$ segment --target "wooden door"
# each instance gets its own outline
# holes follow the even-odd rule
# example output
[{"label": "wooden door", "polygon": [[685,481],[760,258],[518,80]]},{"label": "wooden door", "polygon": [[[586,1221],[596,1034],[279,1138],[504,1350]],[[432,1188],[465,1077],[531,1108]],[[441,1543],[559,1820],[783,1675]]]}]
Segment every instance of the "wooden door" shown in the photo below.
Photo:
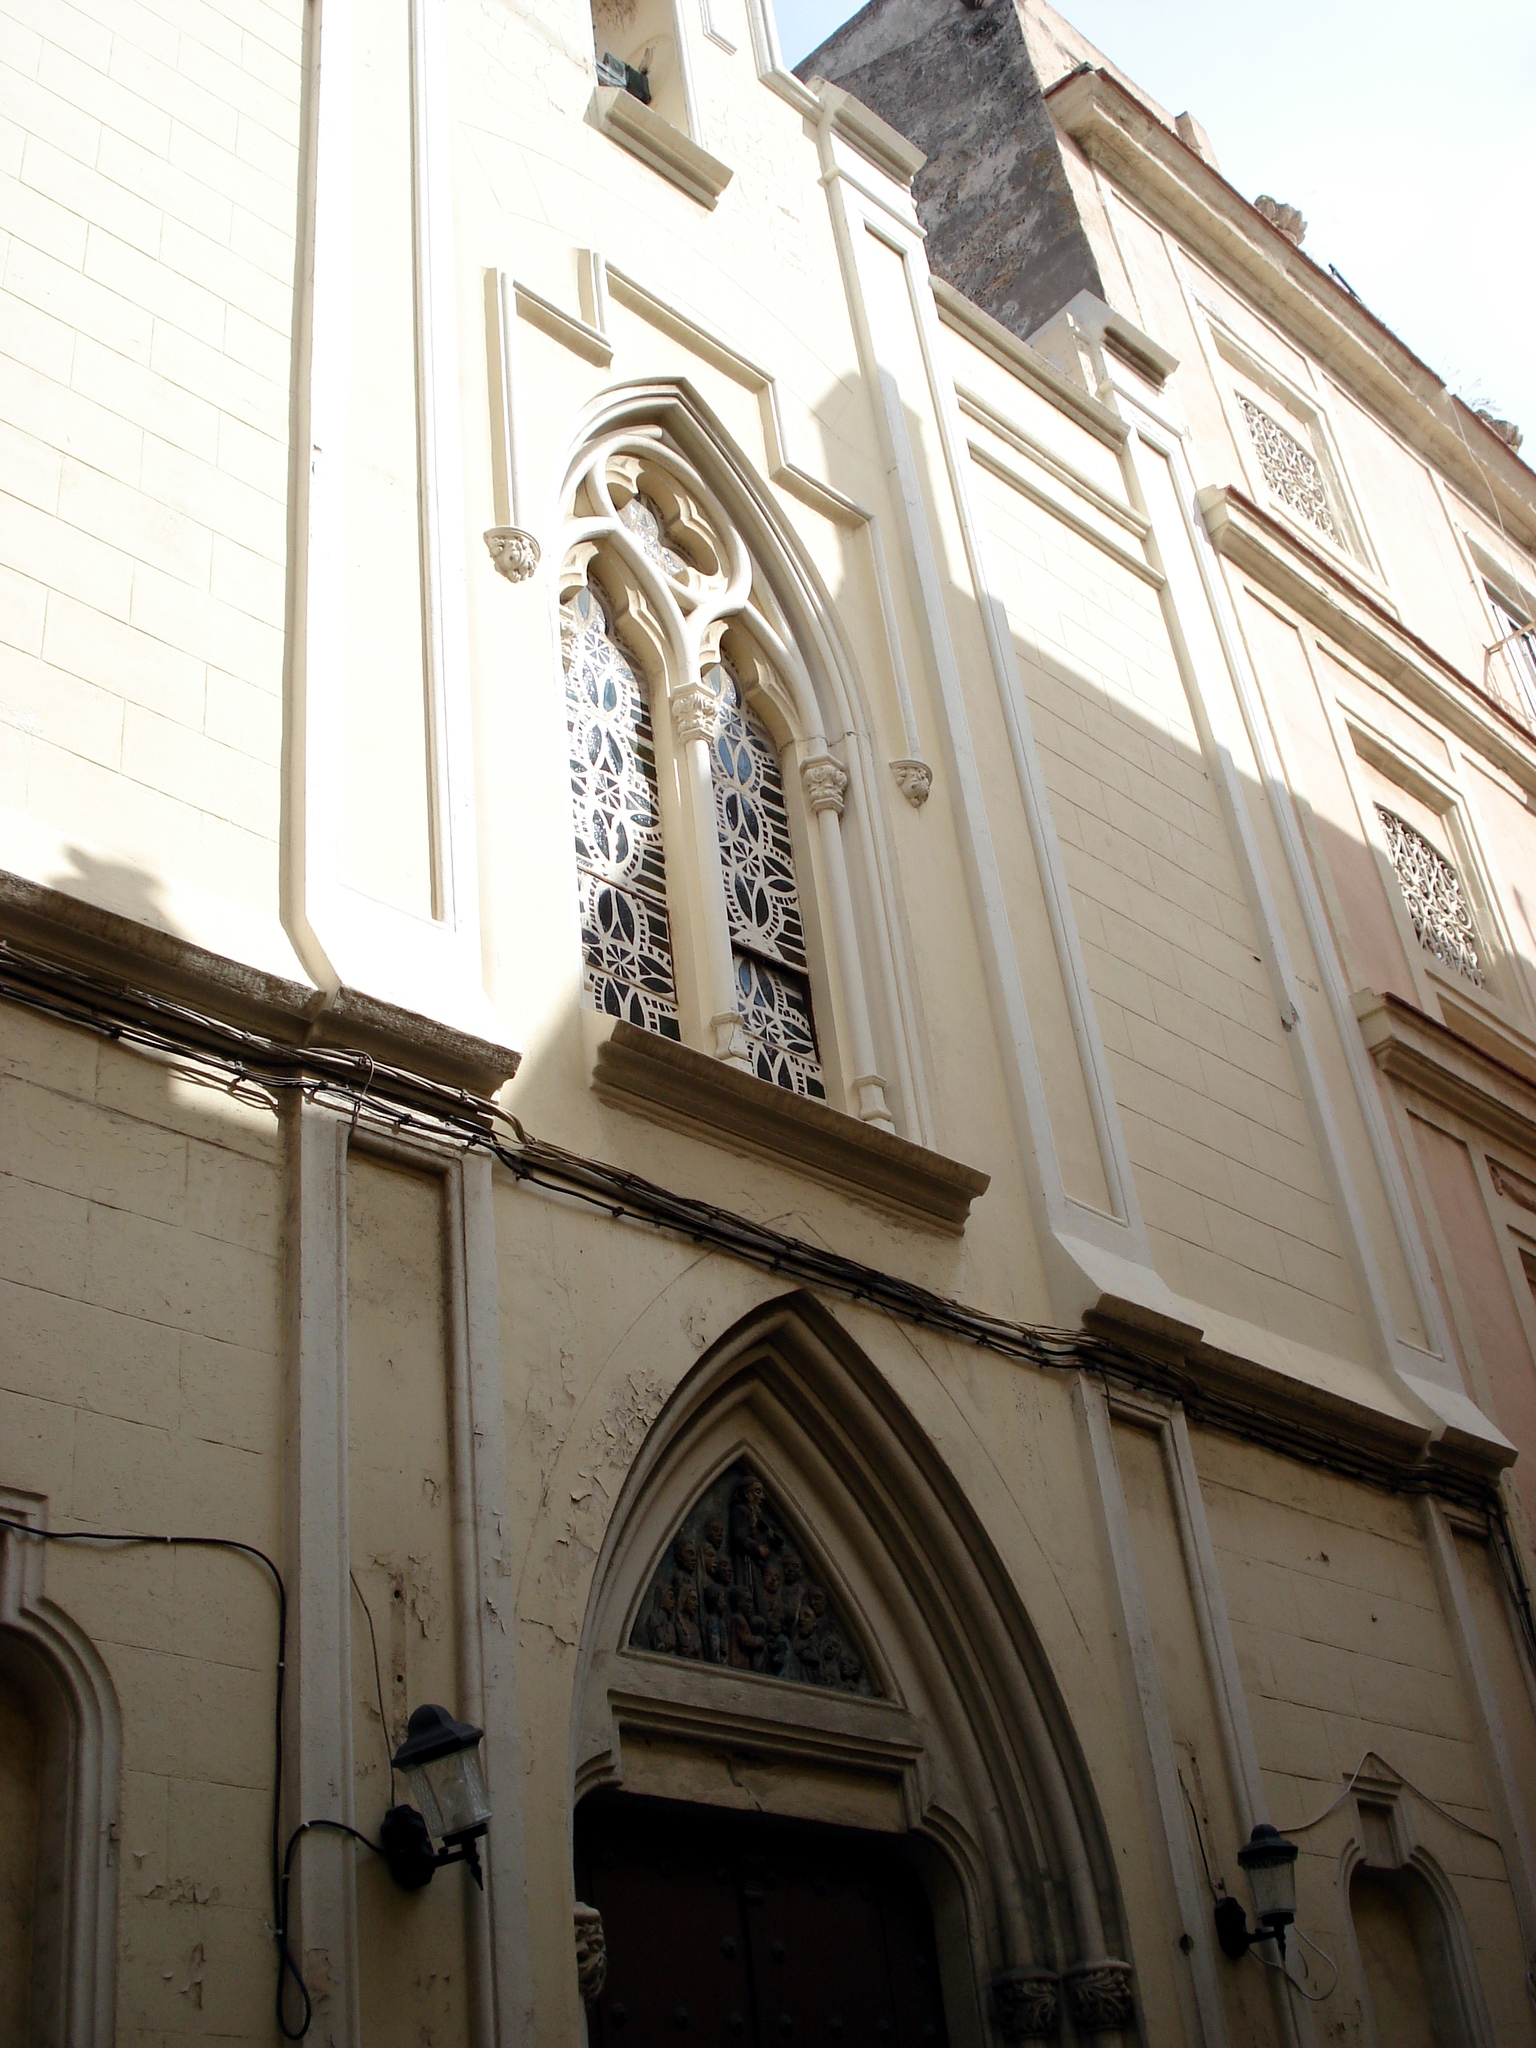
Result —
[{"label": "wooden door", "polygon": [[943,2048],[945,2037],[931,1912],[917,1877],[892,1838],[602,1794],[583,1803],[576,1817],[577,1894],[602,1912],[609,1969],[602,1998],[589,2009],[590,2048],[833,2048]]}]

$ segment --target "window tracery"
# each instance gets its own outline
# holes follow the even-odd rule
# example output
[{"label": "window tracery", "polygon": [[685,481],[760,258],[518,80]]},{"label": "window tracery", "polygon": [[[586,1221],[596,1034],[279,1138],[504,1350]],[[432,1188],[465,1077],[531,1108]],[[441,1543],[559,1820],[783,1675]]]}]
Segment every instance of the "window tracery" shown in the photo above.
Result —
[{"label": "window tracery", "polygon": [[1424,835],[1382,803],[1375,804],[1415,934],[1426,949],[1480,988],[1486,983],[1479,954],[1476,928],[1456,870]]},{"label": "window tracery", "polygon": [[561,630],[586,993],[596,1009],[673,1039],[680,1038],[653,732],[646,686],[614,636],[600,599],[591,588],[582,588],[561,607]]},{"label": "window tracery", "polygon": [[1237,394],[1266,482],[1274,495],[1293,512],[1341,547],[1343,539],[1330,504],[1326,482],[1316,457],[1296,437],[1243,393]]}]

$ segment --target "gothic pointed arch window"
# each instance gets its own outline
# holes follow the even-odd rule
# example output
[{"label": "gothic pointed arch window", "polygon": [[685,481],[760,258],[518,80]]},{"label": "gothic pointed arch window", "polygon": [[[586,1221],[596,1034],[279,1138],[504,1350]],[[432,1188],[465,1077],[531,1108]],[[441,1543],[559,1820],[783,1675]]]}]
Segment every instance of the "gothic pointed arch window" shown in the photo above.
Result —
[{"label": "gothic pointed arch window", "polygon": [[[586,1004],[615,1018],[685,1043],[798,1096],[841,1102],[867,1120],[893,1127],[872,1054],[839,830],[849,776],[828,750],[808,673],[769,581],[718,496],[691,463],[654,428],[603,436],[585,450],[572,471],[560,596],[571,784]],[[830,1029],[834,983],[851,1043],[838,1049]]]}]

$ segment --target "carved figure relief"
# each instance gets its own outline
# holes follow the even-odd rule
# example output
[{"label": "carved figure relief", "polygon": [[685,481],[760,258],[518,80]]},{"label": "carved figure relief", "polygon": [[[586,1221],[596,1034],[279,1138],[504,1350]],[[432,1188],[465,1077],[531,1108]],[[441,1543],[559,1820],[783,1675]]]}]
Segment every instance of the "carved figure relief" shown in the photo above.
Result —
[{"label": "carved figure relief", "polygon": [[795,1539],[761,1481],[745,1461],[737,1461],[690,1510],[653,1577],[629,1638],[629,1648],[742,1672],[869,1697],[880,1696],[853,1632],[834,1608],[825,1587],[815,1580]]}]

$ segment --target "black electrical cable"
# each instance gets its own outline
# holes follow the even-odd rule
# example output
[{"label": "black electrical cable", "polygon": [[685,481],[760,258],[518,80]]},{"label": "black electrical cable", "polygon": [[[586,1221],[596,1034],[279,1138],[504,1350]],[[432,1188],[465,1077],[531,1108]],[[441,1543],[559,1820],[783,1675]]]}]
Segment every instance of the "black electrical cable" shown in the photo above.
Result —
[{"label": "black electrical cable", "polygon": [[389,1730],[384,1704],[379,1656],[374,1623],[366,1598],[353,1572],[349,1569],[350,1584],[364,1614],[369,1636],[379,1715],[392,1799],[395,1775],[394,1755],[390,1747]]},{"label": "black electrical cable", "polygon": [[[297,1847],[303,1835],[316,1830],[331,1832],[352,1838],[382,1858],[386,1853],[381,1845],[346,1823],[322,1818],[299,1823],[291,1834],[282,1860],[280,1880],[280,1919],[277,1934],[280,1949],[277,2006],[278,2024],[285,2040],[296,2041],[306,2037],[313,2019],[313,2006],[306,1984],[287,1944],[287,1911],[292,1862]],[[283,2011],[285,1980],[290,1975],[302,2001],[303,2017],[296,2030],[288,2028]]]},{"label": "black electrical cable", "polygon": [[0,1529],[46,1542],[78,1542],[129,1545],[169,1545],[234,1552],[256,1559],[270,1574],[278,1596],[279,1639],[275,1678],[274,1784],[270,1827],[270,1873],[274,1934],[279,1944],[278,2017],[282,2026],[283,1961],[287,1959],[286,1922],[282,1907],[284,1891],[279,1845],[280,1837],[283,1760],[283,1709],[286,1663],[287,1599],[285,1583],[276,1563],[257,1546],[227,1538],[86,1530],[51,1530],[0,1516]]},{"label": "black electrical cable", "polygon": [[[279,1852],[283,1762],[283,1707],[286,1665],[287,1597],[284,1580],[275,1562],[257,1546],[227,1538],[86,1530],[51,1530],[0,1515],[0,1530],[41,1541],[130,1545],[173,1546],[228,1551],[254,1558],[269,1572],[278,1596],[279,1639],[274,1692],[274,1785],[270,1828],[271,1890],[274,1938],[279,1950],[276,2008],[277,2022],[285,2040],[301,2040],[308,2032],[313,2010],[306,1984],[288,1945],[288,1897],[291,1866],[296,1845],[304,1833],[317,1828],[349,1835],[382,1856],[382,1847],[345,1823],[328,1820],[305,1821],[295,1829],[283,1854]],[[291,1977],[303,2002],[304,2019],[297,2032],[288,2027],[283,2011],[285,1979]]]}]

